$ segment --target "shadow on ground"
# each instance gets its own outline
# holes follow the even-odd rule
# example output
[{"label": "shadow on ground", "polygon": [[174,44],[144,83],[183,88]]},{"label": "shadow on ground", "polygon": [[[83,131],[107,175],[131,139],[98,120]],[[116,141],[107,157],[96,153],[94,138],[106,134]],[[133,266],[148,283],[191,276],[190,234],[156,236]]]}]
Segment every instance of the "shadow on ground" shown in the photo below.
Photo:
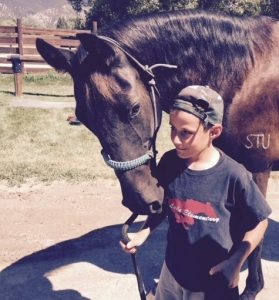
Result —
[{"label": "shadow on ground", "polygon": [[[73,98],[74,96],[73,94],[59,95],[58,94],[44,93],[27,92],[23,92],[23,97],[24,95],[33,96],[38,96],[53,97],[57,97],[57,98],[61,97],[65,98],[66,97]],[[14,97],[15,93],[16,92],[8,91],[0,91],[3,93],[9,95],[13,95]]]},{"label": "shadow on ground", "polygon": [[279,233],[278,235],[279,229],[279,222],[272,220],[274,219],[269,219],[269,225],[265,235],[263,249],[262,255],[262,259],[264,259],[270,261],[279,262]]},{"label": "shadow on ground", "polygon": [[[82,262],[87,262],[97,266],[107,271],[122,274],[134,273],[131,261],[129,255],[123,253],[119,246],[118,242],[121,237],[121,225],[114,225],[92,231],[78,238],[62,242],[50,247],[32,254],[21,259],[3,270],[0,274],[0,291],[1,299],[5,300],[18,299],[24,300],[37,299],[49,299],[53,300],[57,299],[74,300],[87,299],[74,290],[53,291],[51,283],[46,277],[47,273],[64,266],[75,263]],[[154,278],[158,278],[164,256],[165,246],[165,236],[167,224],[163,223],[152,235],[145,245],[141,247],[138,253],[138,260],[143,277],[148,291],[154,286]],[[279,228],[279,223],[269,219],[269,225],[264,244],[263,255],[263,259],[273,261],[279,261],[279,238],[278,234]],[[138,222],[132,230],[137,230],[139,224]]]},{"label": "shadow on ground", "polygon": [[71,98],[75,96],[72,94],[61,95],[46,93],[48,94],[44,93],[24,92],[23,95],[39,96],[54,97],[71,97]]},{"label": "shadow on ground", "polygon": [[[74,300],[87,299],[74,290],[53,291],[51,283],[46,277],[47,273],[67,265],[80,262],[85,262],[90,263],[110,272],[122,274],[133,274],[134,272],[130,256],[122,252],[119,245],[119,241],[121,237],[121,225],[113,225],[92,231],[78,238],[62,242],[40,251],[34,253],[19,260],[5,269],[0,274],[0,294],[2,300],[11,300],[19,299],[23,300],[38,299],[47,299],[51,300],[60,299]],[[154,286],[153,279],[158,278],[165,251],[165,224],[162,224],[157,232],[152,235],[149,240],[138,252],[138,262],[142,271],[145,283],[148,290]],[[133,230],[135,230],[139,223],[135,223]],[[92,278],[93,283],[97,279]]]}]

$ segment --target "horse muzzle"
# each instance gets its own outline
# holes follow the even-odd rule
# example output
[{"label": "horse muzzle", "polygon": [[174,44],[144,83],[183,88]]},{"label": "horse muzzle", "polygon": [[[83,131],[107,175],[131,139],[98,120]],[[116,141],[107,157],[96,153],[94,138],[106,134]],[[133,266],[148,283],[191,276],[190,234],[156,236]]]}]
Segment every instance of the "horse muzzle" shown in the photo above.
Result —
[{"label": "horse muzzle", "polygon": [[147,215],[158,214],[162,212],[162,201],[156,201],[156,200],[148,204],[146,203],[143,204],[142,202],[140,203],[136,201],[128,201],[124,198],[122,201],[122,205],[128,208],[131,212],[141,215]]}]

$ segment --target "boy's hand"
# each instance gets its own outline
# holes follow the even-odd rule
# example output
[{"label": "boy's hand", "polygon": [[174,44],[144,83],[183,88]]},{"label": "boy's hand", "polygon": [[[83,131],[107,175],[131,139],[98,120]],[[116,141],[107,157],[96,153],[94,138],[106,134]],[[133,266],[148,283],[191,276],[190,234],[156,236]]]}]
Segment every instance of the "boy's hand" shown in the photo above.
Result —
[{"label": "boy's hand", "polygon": [[136,233],[128,233],[128,238],[129,236],[130,241],[126,244],[121,241],[120,240],[120,245],[123,251],[129,254],[134,254],[136,251],[138,246],[141,246],[149,236],[150,232],[149,228],[145,228],[147,229],[142,229],[142,230]]},{"label": "boy's hand", "polygon": [[209,273],[210,275],[214,275],[220,273],[227,279],[229,288],[233,288],[237,287],[239,280],[240,267],[239,264],[233,262],[228,259],[223,261],[212,268],[210,269]]},{"label": "boy's hand", "polygon": [[268,225],[268,220],[264,218],[264,220],[260,222],[251,230],[246,232],[241,243],[237,246],[236,250],[228,259],[223,261],[217,265],[210,269],[209,274],[212,275],[220,273],[227,279],[229,288],[233,288],[238,285],[240,269],[244,262],[250,254],[260,242],[263,238],[265,232]]}]

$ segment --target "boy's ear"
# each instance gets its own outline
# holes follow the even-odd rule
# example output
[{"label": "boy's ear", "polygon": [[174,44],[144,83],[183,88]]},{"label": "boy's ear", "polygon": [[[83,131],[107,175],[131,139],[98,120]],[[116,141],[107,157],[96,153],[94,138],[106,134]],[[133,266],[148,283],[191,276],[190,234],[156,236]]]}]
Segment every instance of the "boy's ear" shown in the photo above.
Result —
[{"label": "boy's ear", "polygon": [[217,138],[221,135],[223,128],[224,127],[220,124],[217,124],[213,125],[210,129],[210,136],[212,139],[212,140]]}]

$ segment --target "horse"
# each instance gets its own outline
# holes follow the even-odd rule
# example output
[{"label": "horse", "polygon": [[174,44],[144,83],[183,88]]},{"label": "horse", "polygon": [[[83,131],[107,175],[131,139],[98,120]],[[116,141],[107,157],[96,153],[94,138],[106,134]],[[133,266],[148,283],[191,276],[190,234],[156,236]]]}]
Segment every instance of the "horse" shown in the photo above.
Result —
[{"label": "horse", "polygon": [[[68,72],[73,78],[76,103],[76,115],[85,126],[96,135],[101,144],[106,162],[113,167],[120,182],[123,198],[122,203],[134,212],[141,214],[151,214],[160,212],[163,200],[163,191],[156,178],[155,145],[156,135],[160,125],[162,111],[169,112],[172,100],[183,87],[194,84],[207,85],[216,90],[224,99],[225,111],[223,124],[224,130],[222,135],[216,142],[216,146],[243,165],[251,172],[262,193],[266,195],[268,179],[274,163],[278,165],[279,155],[279,72],[278,64],[279,50],[279,23],[270,17],[235,17],[201,11],[184,11],[163,12],[127,19],[99,31],[98,35],[88,34],[78,34],[81,44],[76,53],[63,49],[58,49],[41,39],[37,39],[36,45],[39,53],[52,67],[61,72]],[[260,261],[261,245],[248,258],[249,273],[241,299],[254,299],[263,286],[263,278]]]}]

